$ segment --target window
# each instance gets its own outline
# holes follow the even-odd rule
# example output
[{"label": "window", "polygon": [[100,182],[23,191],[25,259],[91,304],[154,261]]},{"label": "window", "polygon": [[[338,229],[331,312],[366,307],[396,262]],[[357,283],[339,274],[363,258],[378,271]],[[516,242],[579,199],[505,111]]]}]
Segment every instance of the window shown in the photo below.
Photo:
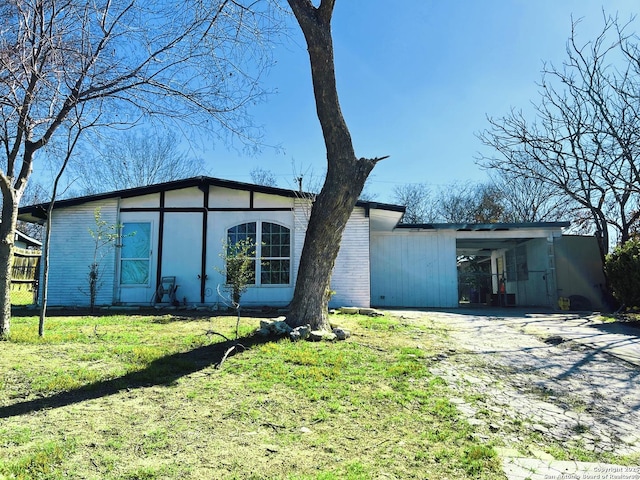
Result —
[{"label": "window", "polygon": [[136,222],[134,223],[124,223],[122,229],[122,246],[120,254],[121,263],[120,266],[120,285],[148,285],[150,277],[151,229],[151,223]]},{"label": "window", "polygon": [[[257,224],[254,222],[237,225],[227,230],[227,255],[233,255],[233,246],[240,242],[249,241],[251,245],[257,246],[256,243],[256,230]],[[255,258],[256,252],[255,247],[250,252],[254,258],[252,262],[252,268],[254,273],[253,278],[247,283],[251,284],[255,284]],[[230,269],[230,266],[226,267]]]},{"label": "window", "polygon": [[262,222],[262,230],[261,274],[260,276],[262,284],[290,284],[290,230],[283,226],[274,223]]},{"label": "window", "polygon": [[[288,285],[290,281],[290,268],[291,242],[290,229],[278,224],[267,222],[248,222],[228,229],[227,238],[228,245],[232,245],[240,241],[249,240],[255,244],[255,258],[260,258],[260,262],[254,263],[254,268],[256,284],[265,285]],[[260,242],[256,241],[260,237]]]}]

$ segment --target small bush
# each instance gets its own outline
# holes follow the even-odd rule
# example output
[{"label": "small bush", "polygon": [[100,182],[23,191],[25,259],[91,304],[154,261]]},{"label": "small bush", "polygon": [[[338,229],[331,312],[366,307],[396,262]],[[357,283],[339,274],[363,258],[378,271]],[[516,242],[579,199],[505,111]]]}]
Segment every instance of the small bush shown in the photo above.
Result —
[{"label": "small bush", "polygon": [[626,307],[636,307],[640,306],[640,238],[635,238],[618,247],[610,254],[606,256],[605,268],[611,288],[615,297]]}]

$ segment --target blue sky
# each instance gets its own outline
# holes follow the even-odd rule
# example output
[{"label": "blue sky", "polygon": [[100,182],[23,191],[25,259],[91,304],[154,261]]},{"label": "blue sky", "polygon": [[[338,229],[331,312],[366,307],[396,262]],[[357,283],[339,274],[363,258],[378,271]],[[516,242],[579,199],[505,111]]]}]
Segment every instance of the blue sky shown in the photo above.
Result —
[{"label": "blue sky", "polygon": [[[391,202],[394,186],[410,183],[427,183],[436,188],[457,181],[484,181],[487,174],[476,166],[474,159],[480,151],[486,151],[474,134],[487,127],[486,116],[503,116],[513,107],[527,111],[532,100],[536,100],[543,60],[561,65],[571,26],[571,16],[582,19],[578,29],[578,36],[586,42],[600,32],[602,25],[602,3],[588,0],[493,0],[477,1],[413,0],[337,0],[334,16],[333,31],[338,88],[343,111],[359,157],[391,156],[376,167],[369,189],[381,201]],[[249,172],[257,165],[276,174],[281,187],[294,187],[292,171],[320,175],[325,167],[325,149],[315,110],[307,54],[302,36],[295,25],[291,39],[276,47],[274,53],[278,63],[267,79],[267,86],[278,91],[254,111],[256,121],[264,125],[267,143],[281,146],[280,150],[265,148],[254,156],[238,153],[219,146],[203,154],[211,176],[250,182]],[[606,11],[626,19],[639,8],[637,1],[607,0]],[[635,22],[635,30],[640,31],[640,22]]]}]

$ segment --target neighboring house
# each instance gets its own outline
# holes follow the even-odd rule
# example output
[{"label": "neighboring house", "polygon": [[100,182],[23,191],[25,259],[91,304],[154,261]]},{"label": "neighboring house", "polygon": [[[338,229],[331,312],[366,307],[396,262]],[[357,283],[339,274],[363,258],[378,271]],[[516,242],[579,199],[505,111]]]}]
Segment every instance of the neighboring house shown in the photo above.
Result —
[{"label": "neighboring house", "polygon": [[41,250],[43,244],[38,240],[16,229],[14,236],[14,246],[21,249],[28,250]]},{"label": "neighboring house", "polygon": [[[292,297],[310,209],[310,196],[295,191],[204,177],[198,177],[137,188],[58,201],[53,211],[50,259],[50,283],[48,295],[50,305],[89,305],[86,286],[89,267],[93,260],[94,242],[87,230],[95,228],[94,211],[98,206],[105,221],[123,226],[119,248],[108,249],[101,261],[102,276],[96,304],[148,305],[154,302],[158,288],[166,277],[175,277],[177,301],[189,305],[224,306],[224,301],[218,293],[225,280],[219,272],[223,266],[221,255],[224,242],[250,237],[257,243],[255,284],[242,297],[245,306],[286,306]],[[557,307],[557,297],[567,295],[571,285],[560,286],[555,251],[567,223],[466,225],[443,224],[427,225],[399,225],[404,210],[403,206],[360,201],[356,206],[346,228],[332,278],[332,306],[431,307],[458,307],[458,284],[457,259],[459,255],[477,255],[489,258],[492,265],[491,281],[494,295],[503,290],[513,304]],[[44,223],[46,204],[20,208],[19,219],[26,221]],[[578,254],[571,262],[582,262]],[[572,292],[587,296],[587,291]]]},{"label": "neighboring house", "polygon": [[27,250],[41,250],[43,244],[38,240],[27,235],[20,231],[16,231],[15,236],[15,247],[21,248]]}]

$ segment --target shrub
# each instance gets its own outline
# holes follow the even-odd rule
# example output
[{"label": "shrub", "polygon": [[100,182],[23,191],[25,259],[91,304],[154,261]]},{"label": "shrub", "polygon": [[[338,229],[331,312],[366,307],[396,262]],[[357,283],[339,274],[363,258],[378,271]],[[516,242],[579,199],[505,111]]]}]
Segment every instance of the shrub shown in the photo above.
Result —
[{"label": "shrub", "polygon": [[605,270],[612,290],[615,297],[626,307],[636,307],[640,306],[640,238],[634,238],[622,245],[617,247],[611,254],[607,255],[605,263]]}]

